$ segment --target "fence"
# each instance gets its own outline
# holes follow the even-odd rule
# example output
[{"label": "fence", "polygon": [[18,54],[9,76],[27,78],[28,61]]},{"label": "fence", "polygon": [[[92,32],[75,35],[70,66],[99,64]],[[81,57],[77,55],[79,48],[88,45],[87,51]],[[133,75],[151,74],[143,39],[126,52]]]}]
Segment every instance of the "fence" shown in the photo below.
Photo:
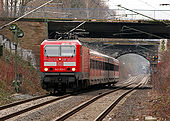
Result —
[{"label": "fence", "polygon": [[[147,20],[149,19],[145,17],[130,11],[122,9],[115,9],[97,8],[66,8],[48,7],[43,7],[25,17],[26,18],[51,18],[76,19],[109,19],[128,20]],[[160,20],[166,19],[170,19],[170,10],[133,10],[139,13],[143,14],[152,18]],[[1,17],[12,18],[10,17],[15,17],[15,18],[19,17],[24,14],[36,8],[37,7],[26,6],[22,6],[22,10],[20,6],[16,8],[17,12],[15,14],[13,13],[9,13],[8,11],[8,15],[6,12],[1,12]],[[7,8],[10,9],[11,7]]]}]

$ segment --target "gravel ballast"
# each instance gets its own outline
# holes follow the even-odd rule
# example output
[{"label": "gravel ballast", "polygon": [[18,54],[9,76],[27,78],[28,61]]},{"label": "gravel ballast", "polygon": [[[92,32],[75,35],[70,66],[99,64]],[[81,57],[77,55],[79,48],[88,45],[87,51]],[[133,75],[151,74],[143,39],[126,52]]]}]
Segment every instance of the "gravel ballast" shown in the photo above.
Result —
[{"label": "gravel ballast", "polygon": [[16,121],[33,121],[31,120],[38,121],[45,121],[49,120],[47,121],[54,119],[59,116],[60,116],[66,112],[66,111],[70,110],[75,107],[88,100],[95,96],[104,92],[108,90],[109,89],[102,89],[104,90],[100,90],[86,93],[74,96],[68,97],[70,98],[63,99],[59,101],[55,102],[51,104],[49,104],[38,109],[35,109],[19,116],[12,119],[9,119],[9,121],[11,120]]},{"label": "gravel ballast", "polygon": [[120,103],[118,107],[117,107],[109,113],[109,115],[103,120],[106,121],[143,121],[145,117],[150,115],[150,111],[148,106],[149,98],[148,94],[150,90],[148,89],[143,90],[141,89],[140,91],[140,89],[136,91],[135,92],[130,94],[126,99],[121,102]]}]

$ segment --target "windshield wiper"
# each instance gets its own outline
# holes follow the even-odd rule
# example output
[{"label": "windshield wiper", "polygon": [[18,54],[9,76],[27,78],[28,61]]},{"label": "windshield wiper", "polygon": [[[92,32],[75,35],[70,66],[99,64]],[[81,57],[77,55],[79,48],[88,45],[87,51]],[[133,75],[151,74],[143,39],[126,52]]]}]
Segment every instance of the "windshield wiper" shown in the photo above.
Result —
[{"label": "windshield wiper", "polygon": [[49,57],[45,49],[45,53],[48,59],[48,57]]}]

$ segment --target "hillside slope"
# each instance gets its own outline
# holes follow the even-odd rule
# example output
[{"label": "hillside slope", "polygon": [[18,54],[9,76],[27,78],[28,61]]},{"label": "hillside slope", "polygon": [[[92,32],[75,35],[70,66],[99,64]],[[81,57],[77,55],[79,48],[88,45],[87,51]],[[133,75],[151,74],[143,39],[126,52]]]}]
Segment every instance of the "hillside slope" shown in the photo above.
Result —
[{"label": "hillside slope", "polygon": [[[4,52],[2,57],[0,57],[0,72],[1,70],[0,77],[0,100],[0,105],[11,102],[13,99],[9,96],[15,93],[14,87],[13,87],[12,83],[15,78],[15,60],[14,55],[9,52],[8,51],[4,49]],[[18,59],[18,64],[17,66],[18,74],[21,74],[22,76],[22,82],[20,90],[20,93],[34,95],[44,94],[45,92],[45,91],[41,89],[40,79],[39,74],[40,74],[39,71],[32,67],[30,63],[26,61],[23,61],[19,56]]]},{"label": "hillside slope", "polygon": [[[170,50],[167,51],[162,53],[161,61],[159,65],[158,63],[157,70],[157,71],[153,76],[153,80],[152,85],[153,83],[152,101],[153,105],[152,106],[153,113],[154,115],[168,119],[170,119],[170,69],[169,64],[170,66]],[[167,44],[169,45],[168,48],[170,48],[170,42]]]}]

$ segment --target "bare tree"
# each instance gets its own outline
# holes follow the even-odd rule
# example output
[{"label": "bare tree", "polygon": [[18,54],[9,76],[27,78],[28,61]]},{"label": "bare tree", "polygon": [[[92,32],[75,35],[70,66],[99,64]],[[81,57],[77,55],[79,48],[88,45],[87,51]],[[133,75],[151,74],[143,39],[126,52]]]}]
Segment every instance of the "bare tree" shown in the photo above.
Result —
[{"label": "bare tree", "polygon": [[6,17],[16,17],[22,15],[24,12],[24,6],[25,6],[31,1],[33,0],[1,0],[1,6],[2,10],[1,8],[2,11],[1,16]]},{"label": "bare tree", "polygon": [[[115,14],[115,12],[111,11],[109,11],[109,7],[106,4],[106,3],[100,0],[65,0],[67,1],[62,1],[64,5],[65,8],[69,8],[73,11],[70,12],[73,13],[69,16],[71,17],[75,17],[82,18],[80,17],[87,18],[101,18],[105,19],[109,17],[107,16],[114,16]],[[75,8],[75,10],[73,9],[70,8]]]},{"label": "bare tree", "polygon": [[[26,17],[40,17],[59,18],[74,18],[85,19],[83,18],[92,19],[94,18],[99,19],[107,19],[111,17],[114,17],[115,13],[114,11],[110,11],[108,7],[105,2],[103,2],[100,0],[54,0],[53,2],[38,10]],[[24,13],[34,9],[44,3],[48,2],[48,0],[0,0],[2,1],[3,15],[7,17],[17,17],[23,15]]]},{"label": "bare tree", "polygon": [[19,10],[20,8],[19,12],[20,10],[20,16],[24,14],[25,12],[25,8],[27,4],[31,1],[33,0],[20,0],[19,6],[20,6]]}]

